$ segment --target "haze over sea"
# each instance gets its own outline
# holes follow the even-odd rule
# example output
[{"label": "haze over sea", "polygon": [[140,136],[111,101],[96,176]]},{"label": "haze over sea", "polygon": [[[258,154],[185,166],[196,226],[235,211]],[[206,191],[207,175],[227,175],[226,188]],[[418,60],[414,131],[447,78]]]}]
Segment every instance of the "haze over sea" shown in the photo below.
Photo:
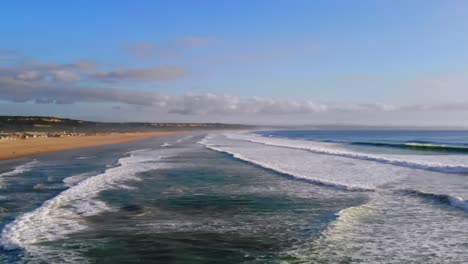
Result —
[{"label": "haze over sea", "polygon": [[465,263],[468,259],[468,203],[465,199],[468,195],[468,133],[463,131],[301,131],[280,131],[199,133],[156,138],[125,144],[44,154],[34,158],[0,162],[1,247],[0,258],[1,263],[351,263]]}]

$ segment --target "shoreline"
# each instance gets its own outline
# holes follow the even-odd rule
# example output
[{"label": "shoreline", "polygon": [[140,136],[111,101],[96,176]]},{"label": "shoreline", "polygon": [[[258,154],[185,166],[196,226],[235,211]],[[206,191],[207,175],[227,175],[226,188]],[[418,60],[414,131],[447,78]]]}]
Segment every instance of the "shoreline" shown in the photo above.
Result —
[{"label": "shoreline", "polygon": [[0,141],[0,160],[8,160],[27,157],[45,153],[76,149],[90,147],[109,145],[123,143],[140,140],[148,138],[181,134],[192,133],[196,131],[155,131],[153,132],[136,132],[83,136],[75,136],[56,138],[34,138],[23,140]]}]

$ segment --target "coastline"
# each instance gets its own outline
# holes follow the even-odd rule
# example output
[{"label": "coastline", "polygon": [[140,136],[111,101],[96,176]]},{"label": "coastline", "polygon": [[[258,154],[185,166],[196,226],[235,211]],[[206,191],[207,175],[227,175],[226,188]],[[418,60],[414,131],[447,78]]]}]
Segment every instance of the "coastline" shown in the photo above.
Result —
[{"label": "coastline", "polygon": [[109,145],[134,141],[153,137],[168,136],[177,134],[190,133],[195,131],[156,131],[152,132],[139,132],[123,133],[107,134],[84,136],[76,136],[56,138],[35,138],[24,140],[0,141],[0,160],[7,160],[32,156],[45,153],[52,152],[74,149],[89,147]]}]

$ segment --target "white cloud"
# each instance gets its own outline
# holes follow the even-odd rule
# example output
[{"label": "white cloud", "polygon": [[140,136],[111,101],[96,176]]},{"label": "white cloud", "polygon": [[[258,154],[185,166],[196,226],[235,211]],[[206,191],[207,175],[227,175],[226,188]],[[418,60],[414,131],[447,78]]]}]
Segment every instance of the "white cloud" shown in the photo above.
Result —
[{"label": "white cloud", "polygon": [[[437,113],[440,121],[442,115],[450,116],[468,112],[468,101],[456,100],[434,103],[403,104],[403,105],[376,103],[325,102],[305,99],[301,100],[283,99],[260,97],[246,97],[234,95],[205,93],[201,94],[186,94],[180,95],[128,89],[119,89],[112,87],[103,87],[104,84],[119,82],[135,82],[172,81],[186,76],[187,71],[184,67],[170,66],[164,66],[130,69],[117,69],[103,70],[94,62],[88,60],[65,64],[43,63],[39,62],[14,65],[0,66],[0,100],[15,102],[34,102],[42,107],[61,104],[84,103],[105,103],[130,106],[145,112],[152,111],[159,115],[184,117],[195,120],[201,117],[208,121],[214,116],[221,117],[231,120],[237,120],[243,118],[251,120],[257,118],[263,120],[285,120],[289,122],[298,122],[302,120],[333,120],[344,122],[351,120],[357,120],[362,117],[372,116],[373,120],[384,121],[391,115],[402,119],[409,118],[430,120],[433,114]],[[445,78],[450,81],[449,86],[465,88],[465,78]],[[426,83],[421,85],[429,88],[432,82]],[[367,79],[359,76],[358,80]],[[126,111],[124,106],[120,112]],[[442,92],[444,89],[435,89]]]},{"label": "white cloud", "polygon": [[79,75],[73,72],[65,70],[52,70],[51,72],[50,70],[50,74],[56,81],[67,82],[71,82],[78,81],[81,79]]}]

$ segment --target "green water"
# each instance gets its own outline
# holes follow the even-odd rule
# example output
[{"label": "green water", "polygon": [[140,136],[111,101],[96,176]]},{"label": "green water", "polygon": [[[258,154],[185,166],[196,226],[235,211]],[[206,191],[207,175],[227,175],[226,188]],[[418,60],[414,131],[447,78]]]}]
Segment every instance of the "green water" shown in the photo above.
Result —
[{"label": "green water", "polygon": [[294,264],[297,260],[287,252],[305,245],[317,236],[327,223],[335,218],[334,213],[346,207],[362,203],[366,197],[362,195],[329,190],[325,192],[319,187],[292,180],[232,159],[227,156],[200,149],[166,161],[174,167],[143,173],[144,180],[130,184],[136,189],[121,191],[107,191],[100,194],[103,201],[121,210],[91,218],[89,230],[74,235],[61,243],[80,243],[88,249],[84,254],[88,260],[94,263],[278,263],[283,261]]},{"label": "green water", "polygon": [[[327,225],[336,218],[335,214],[345,208],[367,202],[368,194],[364,192],[347,192],[306,183],[266,170],[207,149],[198,144],[194,144],[195,139],[185,145],[172,147],[180,153],[157,162],[159,168],[141,173],[135,179],[126,181],[123,186],[102,191],[96,199],[105,202],[110,209],[94,216],[82,217],[79,221],[88,228],[67,234],[65,238],[55,238],[44,242],[28,244],[26,251],[21,248],[3,252],[0,262],[7,263],[172,263],[300,263],[295,252],[310,245]],[[96,158],[76,161],[65,155],[50,157],[51,164],[26,173],[27,177],[18,176],[18,181],[10,181],[10,191],[19,197],[28,193],[35,198],[21,206],[21,199],[8,200],[19,210],[27,212],[66,189],[63,184],[54,190],[46,187],[58,185],[64,177],[88,171],[100,171],[115,163],[115,157],[121,157],[126,147],[119,152],[100,152]],[[162,141],[146,141],[144,147],[159,147]],[[39,183],[43,184],[44,189],[33,189]],[[11,219],[5,218],[4,223],[11,221],[16,214],[12,213]],[[19,193],[18,188],[25,189]]]}]

